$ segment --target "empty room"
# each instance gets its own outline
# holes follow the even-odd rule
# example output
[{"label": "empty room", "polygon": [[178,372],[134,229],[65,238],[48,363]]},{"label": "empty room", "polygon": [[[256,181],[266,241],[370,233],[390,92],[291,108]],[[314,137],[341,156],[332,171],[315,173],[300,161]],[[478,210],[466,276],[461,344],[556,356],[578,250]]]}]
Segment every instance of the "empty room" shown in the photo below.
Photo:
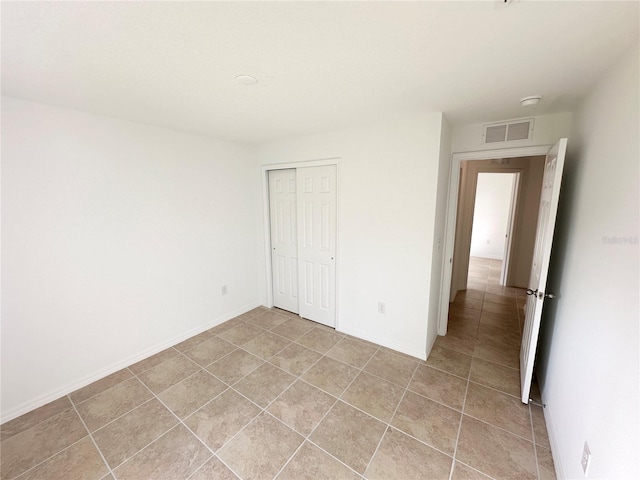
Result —
[{"label": "empty room", "polygon": [[0,480],[353,479],[640,479],[639,181],[640,177],[640,2],[489,0],[402,2],[173,2],[1,2],[0,287]]}]

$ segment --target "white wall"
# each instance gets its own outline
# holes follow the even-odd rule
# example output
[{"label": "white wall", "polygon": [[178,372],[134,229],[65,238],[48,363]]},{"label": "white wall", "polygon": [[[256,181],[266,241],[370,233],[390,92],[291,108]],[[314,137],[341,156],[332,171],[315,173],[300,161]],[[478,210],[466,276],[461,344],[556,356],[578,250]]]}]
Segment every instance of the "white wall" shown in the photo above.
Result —
[{"label": "white wall", "polygon": [[[526,109],[523,108],[523,114],[522,118],[534,118],[534,128],[531,140],[515,141],[500,143],[494,143],[486,145],[482,143],[483,127],[486,123],[493,123],[489,122],[461,125],[457,125],[453,128],[452,137],[452,152],[456,153],[489,150],[537,145],[554,145],[560,138],[569,136],[571,129],[572,117],[572,113],[561,113],[537,116],[526,116]],[[509,119],[496,119],[497,122]]]},{"label": "white wall", "polygon": [[588,441],[593,456],[589,474],[590,479],[623,479],[640,478],[638,455],[640,450],[639,427],[639,250],[638,246],[639,200],[639,108],[640,103],[639,48],[635,46],[628,55],[591,93],[576,116],[576,128],[569,139],[569,149],[563,182],[548,289],[560,296],[545,307],[537,369],[556,462],[564,478],[583,478],[580,461],[584,442]]},{"label": "white wall", "polygon": [[[321,134],[263,145],[258,150],[258,164],[262,165],[339,157],[338,276],[338,328],[347,333],[376,342],[421,358],[426,357],[427,329],[436,210],[441,136],[443,119],[441,114],[433,113],[391,121],[384,124]],[[386,314],[377,313],[378,300],[386,303]],[[256,189],[261,185],[256,177]]]},{"label": "white wall", "polygon": [[[6,420],[259,304],[257,251],[255,231],[256,198],[260,196],[252,182],[254,151],[246,147],[198,136],[7,98],[2,98],[2,419]],[[221,285],[228,285],[229,295],[221,296]]]},{"label": "white wall", "polygon": [[472,228],[471,247],[470,256],[502,260],[504,256],[505,243],[510,210],[512,191],[515,174],[487,173],[479,173],[477,182],[475,204]]}]

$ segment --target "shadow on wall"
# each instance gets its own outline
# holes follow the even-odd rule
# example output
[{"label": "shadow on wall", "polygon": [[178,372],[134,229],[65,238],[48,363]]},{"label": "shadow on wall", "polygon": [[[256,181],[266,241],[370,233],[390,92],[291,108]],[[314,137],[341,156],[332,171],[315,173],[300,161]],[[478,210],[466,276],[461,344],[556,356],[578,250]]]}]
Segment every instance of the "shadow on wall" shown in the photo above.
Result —
[{"label": "shadow on wall", "polygon": [[[562,292],[563,261],[567,253],[569,232],[572,227],[572,220],[571,213],[574,209],[576,194],[576,186],[580,184],[582,166],[579,160],[581,152],[577,148],[573,151],[569,143],[564,168],[561,191],[560,193],[553,246],[546,289],[561,298]],[[558,307],[558,301],[547,301],[544,305],[540,329],[538,350],[535,363],[538,383],[542,394],[544,395],[549,353],[551,351],[556,323],[556,314]]]}]

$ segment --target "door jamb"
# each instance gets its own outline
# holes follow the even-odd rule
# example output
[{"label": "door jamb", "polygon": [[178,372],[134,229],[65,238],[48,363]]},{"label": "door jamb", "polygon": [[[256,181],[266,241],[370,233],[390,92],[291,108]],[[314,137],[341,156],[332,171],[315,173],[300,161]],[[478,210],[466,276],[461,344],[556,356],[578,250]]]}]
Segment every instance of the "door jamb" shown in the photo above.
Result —
[{"label": "door jamb", "polygon": [[513,158],[546,155],[553,145],[540,145],[535,146],[478,151],[453,153],[450,169],[449,194],[447,206],[445,233],[445,263],[442,270],[441,283],[441,290],[438,327],[438,335],[446,335],[447,330],[450,292],[451,288],[452,266],[455,237],[455,229],[457,212],[460,171],[460,162],[464,160],[474,161],[479,160],[488,160],[498,158]]},{"label": "door jamb", "polygon": [[341,255],[340,226],[341,211],[340,206],[340,158],[330,158],[313,160],[263,165],[261,169],[263,216],[263,224],[265,267],[266,307],[273,308],[273,296],[270,225],[269,202],[269,193],[268,172],[272,170],[293,169],[308,167],[336,165],[336,170],[336,252],[335,269],[336,281],[335,286],[336,290],[335,295],[335,312],[336,320],[335,329],[339,332],[339,281],[340,277],[339,272]]}]

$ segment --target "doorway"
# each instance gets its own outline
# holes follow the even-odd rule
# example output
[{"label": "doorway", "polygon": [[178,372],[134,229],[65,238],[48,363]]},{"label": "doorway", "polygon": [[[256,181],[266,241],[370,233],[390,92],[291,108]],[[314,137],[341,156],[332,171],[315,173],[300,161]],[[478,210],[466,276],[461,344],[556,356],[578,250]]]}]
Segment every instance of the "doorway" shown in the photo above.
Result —
[{"label": "doorway", "polygon": [[470,251],[469,270],[467,284],[473,283],[474,277],[495,285],[506,285],[509,264],[508,259],[511,249],[512,231],[517,201],[517,195],[520,173],[510,173],[504,172],[494,173],[482,172],[477,177],[470,245]]}]

